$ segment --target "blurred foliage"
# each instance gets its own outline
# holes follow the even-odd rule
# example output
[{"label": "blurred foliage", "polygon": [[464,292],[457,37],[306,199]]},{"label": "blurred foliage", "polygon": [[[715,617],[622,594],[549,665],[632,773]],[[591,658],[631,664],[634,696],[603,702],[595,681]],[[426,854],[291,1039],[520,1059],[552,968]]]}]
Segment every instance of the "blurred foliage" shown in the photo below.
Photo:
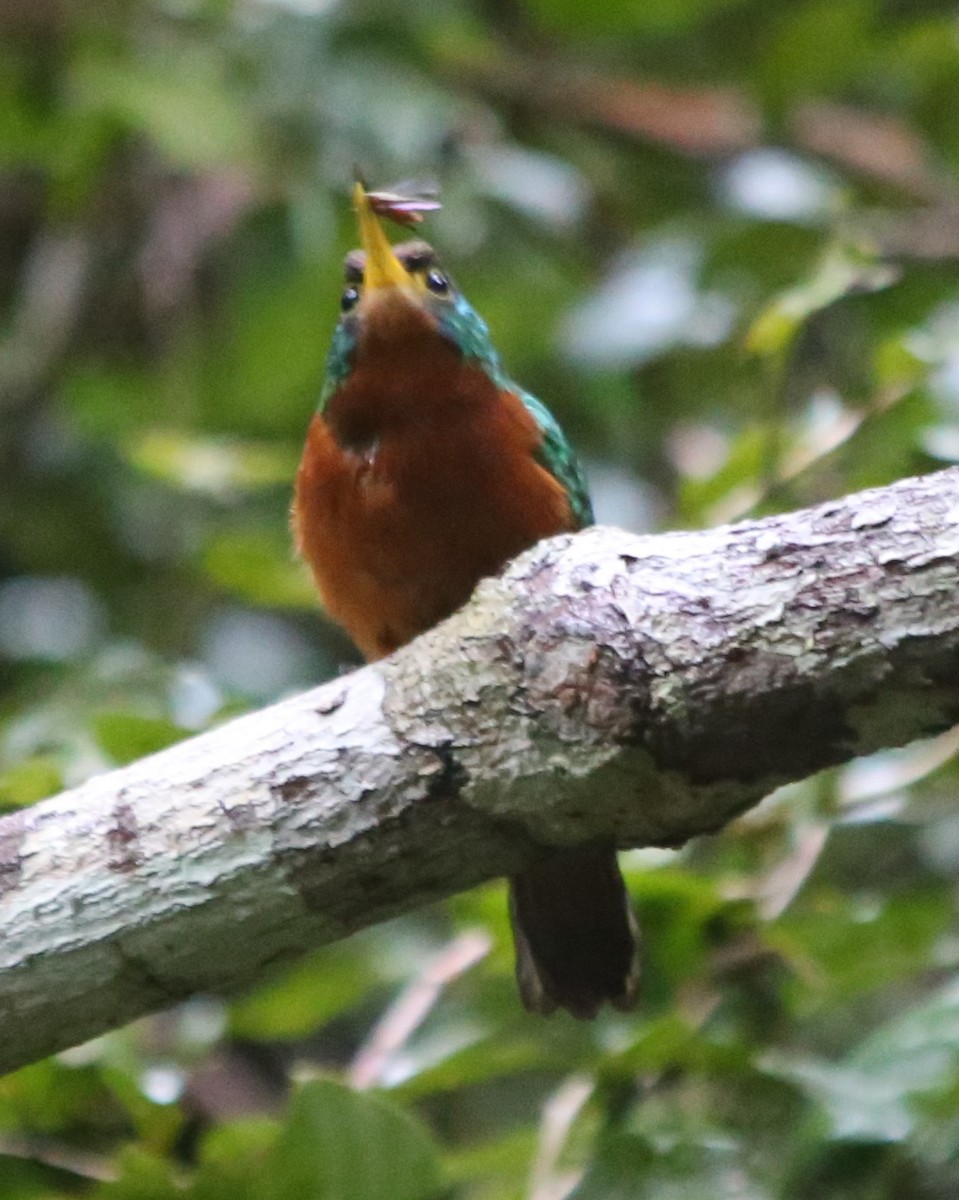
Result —
[{"label": "blurred foliage", "polygon": [[[610,0],[439,0],[405,6],[370,0],[0,0],[0,808],[13,808],[343,669],[356,655],[320,613],[286,532],[291,477],[318,389],[352,231],[345,195],[356,162],[373,183],[436,175],[446,204],[428,228],[519,380],[548,401],[588,460],[600,519],[638,528],[693,526],[800,505],[959,459],[959,5],[938,0]],[[501,889],[494,885],[332,946],[231,1004],[205,997],[0,1080],[0,1195],[6,1200],[242,1200],[519,1199],[952,1200],[959,1192],[959,770],[955,735],[867,760],[779,792],[722,834],[676,853],[636,851],[623,860],[645,932],[646,987],[640,1012],[584,1025],[523,1015],[515,995]]]}]

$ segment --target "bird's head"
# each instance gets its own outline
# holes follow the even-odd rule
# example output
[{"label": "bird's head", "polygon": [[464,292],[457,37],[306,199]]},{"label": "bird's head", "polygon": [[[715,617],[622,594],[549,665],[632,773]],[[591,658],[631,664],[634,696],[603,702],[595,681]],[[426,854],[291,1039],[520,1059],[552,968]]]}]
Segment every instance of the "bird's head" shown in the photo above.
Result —
[{"label": "bird's head", "polygon": [[371,356],[395,354],[398,348],[415,341],[427,344],[436,337],[454,345],[466,359],[473,360],[498,379],[501,368],[486,325],[440,265],[436,252],[424,241],[410,241],[393,246],[362,184],[355,184],[352,201],[357,215],[361,247],[346,255],[340,320],[335,332],[328,365],[327,392],[348,376],[356,352]]}]

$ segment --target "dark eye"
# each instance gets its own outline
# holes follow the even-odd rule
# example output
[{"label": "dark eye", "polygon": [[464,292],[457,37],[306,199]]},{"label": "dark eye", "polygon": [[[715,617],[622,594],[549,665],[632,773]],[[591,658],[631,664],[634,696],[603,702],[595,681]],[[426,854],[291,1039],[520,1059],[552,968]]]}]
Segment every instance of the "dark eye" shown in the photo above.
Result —
[{"label": "dark eye", "polygon": [[438,295],[444,295],[448,293],[449,289],[449,282],[445,276],[437,270],[433,269],[428,272],[426,276],[426,286],[433,292]]},{"label": "dark eye", "polygon": [[341,299],[341,310],[345,313],[349,312],[356,304],[359,299],[359,292],[357,288],[352,286],[346,288],[342,294]]}]

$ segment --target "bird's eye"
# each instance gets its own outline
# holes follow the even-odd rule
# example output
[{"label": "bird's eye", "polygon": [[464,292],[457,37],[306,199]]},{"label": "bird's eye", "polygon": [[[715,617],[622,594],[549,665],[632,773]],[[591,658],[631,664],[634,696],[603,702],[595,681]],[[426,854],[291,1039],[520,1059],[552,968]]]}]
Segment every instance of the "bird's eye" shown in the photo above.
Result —
[{"label": "bird's eye", "polygon": [[356,287],[350,286],[343,291],[341,298],[341,309],[345,314],[354,308],[359,299],[359,292]]},{"label": "bird's eye", "polygon": [[426,285],[432,292],[438,295],[446,295],[449,291],[449,282],[445,276],[437,270],[433,269],[428,272],[426,276]]}]

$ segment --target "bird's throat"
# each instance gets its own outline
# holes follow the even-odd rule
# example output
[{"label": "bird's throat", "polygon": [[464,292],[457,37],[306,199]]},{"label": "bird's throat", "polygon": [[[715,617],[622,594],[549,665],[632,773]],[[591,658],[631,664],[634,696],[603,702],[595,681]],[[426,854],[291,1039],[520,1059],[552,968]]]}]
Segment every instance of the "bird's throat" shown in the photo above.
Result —
[{"label": "bird's throat", "polygon": [[477,361],[466,358],[427,313],[411,306],[392,305],[374,310],[375,319],[360,322],[348,376],[330,398],[324,414],[337,443],[353,452],[366,453],[371,446],[396,437],[430,436],[440,427],[452,427],[465,420],[471,422],[498,402],[498,388]]}]

